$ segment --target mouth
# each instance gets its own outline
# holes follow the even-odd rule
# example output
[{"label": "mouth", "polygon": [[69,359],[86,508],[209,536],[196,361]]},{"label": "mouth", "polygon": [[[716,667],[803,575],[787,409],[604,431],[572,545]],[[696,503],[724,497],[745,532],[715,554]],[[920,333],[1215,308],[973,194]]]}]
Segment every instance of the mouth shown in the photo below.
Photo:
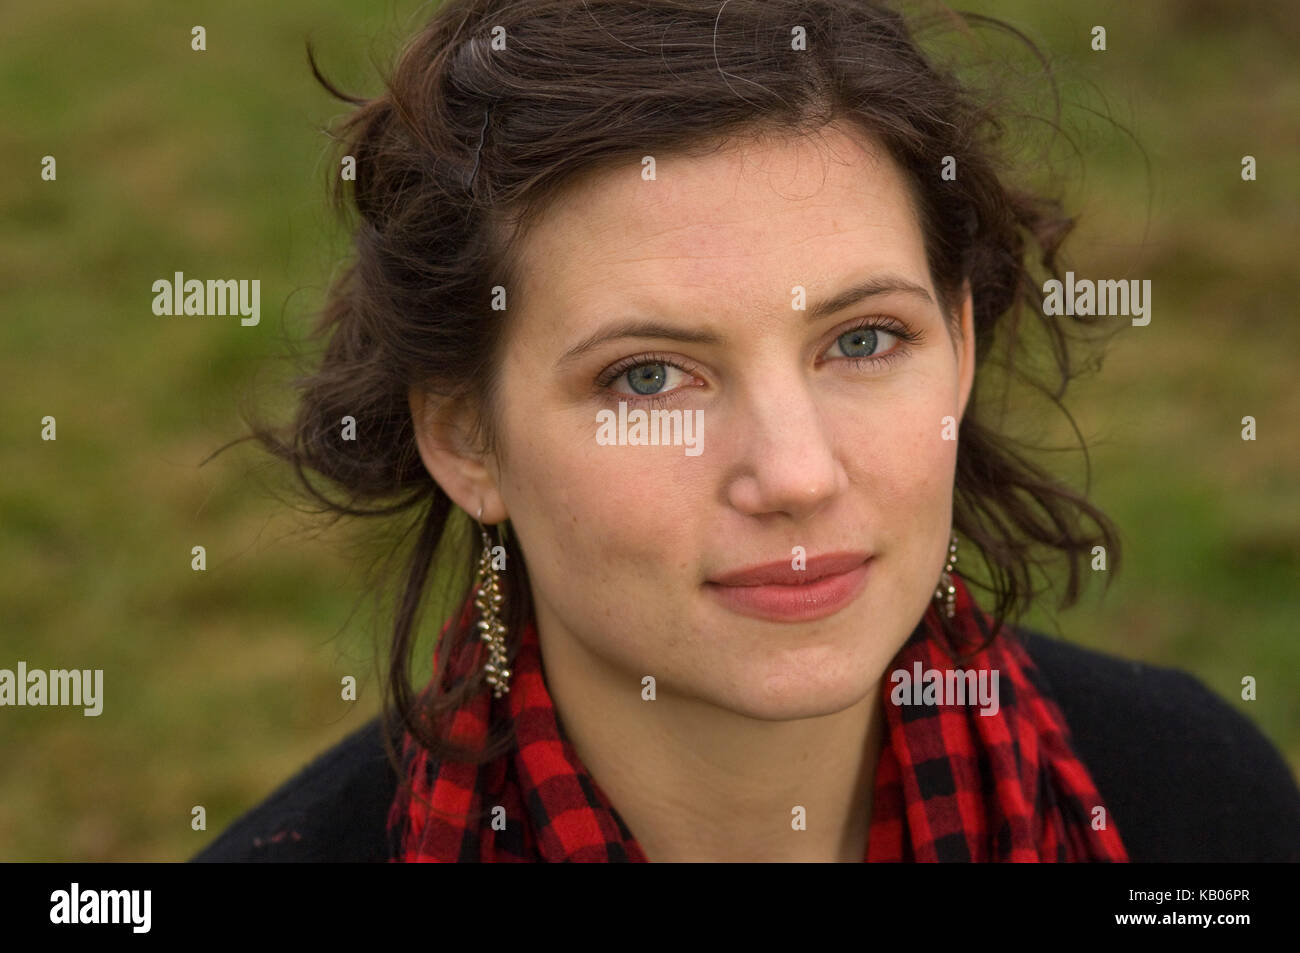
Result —
[{"label": "mouth", "polygon": [[856,599],[866,584],[874,557],[866,552],[844,552],[809,558],[804,569],[794,569],[788,561],[758,565],[715,576],[703,584],[704,590],[727,608],[741,615],[772,621],[793,622],[813,621],[833,615]]}]

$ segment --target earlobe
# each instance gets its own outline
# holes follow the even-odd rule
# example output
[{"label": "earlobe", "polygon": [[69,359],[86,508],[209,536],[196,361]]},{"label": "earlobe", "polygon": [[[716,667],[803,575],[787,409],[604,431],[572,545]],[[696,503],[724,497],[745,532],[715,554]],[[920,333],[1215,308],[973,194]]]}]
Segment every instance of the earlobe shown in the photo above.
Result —
[{"label": "earlobe", "polygon": [[474,517],[482,507],[482,523],[489,525],[504,521],[508,517],[487,459],[470,442],[472,412],[465,401],[439,397],[419,387],[411,387],[408,398],[417,450],[426,469],[451,500]]}]

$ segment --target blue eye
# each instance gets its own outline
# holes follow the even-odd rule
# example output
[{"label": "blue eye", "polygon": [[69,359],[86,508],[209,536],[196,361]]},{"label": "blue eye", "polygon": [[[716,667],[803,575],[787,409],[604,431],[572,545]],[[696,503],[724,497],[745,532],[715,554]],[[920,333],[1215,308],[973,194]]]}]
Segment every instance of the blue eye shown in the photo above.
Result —
[{"label": "blue eye", "polygon": [[[694,363],[675,355],[652,352],[624,358],[602,372],[594,383],[598,392],[645,406],[659,406],[687,398],[696,387],[707,387]],[[908,346],[925,340],[925,331],[908,327],[897,321],[876,319],[871,323],[863,323],[840,334],[822,355],[822,360],[838,357],[855,371],[882,371],[907,354]]]},{"label": "blue eye", "polygon": [[663,404],[684,397],[687,390],[703,385],[702,381],[693,380],[694,365],[679,358],[657,353],[649,353],[623,359],[605,370],[595,382],[597,389],[647,406]]},{"label": "blue eye", "polygon": [[877,333],[874,328],[865,327],[848,331],[837,338],[837,343],[846,357],[864,357],[869,356],[874,352],[878,342]]},{"label": "blue eye", "polygon": [[[897,326],[877,323],[863,325],[847,330],[838,337],[828,350],[826,357],[837,357],[832,352],[838,349],[843,357],[851,361],[880,365],[888,364],[902,356],[904,343],[915,343],[922,339],[922,332]],[[877,350],[888,346],[889,350]]]},{"label": "blue eye", "polygon": [[647,395],[658,393],[663,387],[667,378],[667,365],[660,363],[645,363],[632,368],[627,371],[625,378],[629,386],[638,394]]}]

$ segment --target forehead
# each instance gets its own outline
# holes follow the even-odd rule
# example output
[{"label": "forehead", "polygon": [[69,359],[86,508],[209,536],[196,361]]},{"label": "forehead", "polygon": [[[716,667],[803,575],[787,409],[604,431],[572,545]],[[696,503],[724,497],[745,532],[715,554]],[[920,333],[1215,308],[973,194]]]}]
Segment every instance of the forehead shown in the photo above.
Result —
[{"label": "forehead", "polygon": [[592,174],[570,185],[548,207],[522,241],[520,255],[524,308],[542,318],[546,333],[564,332],[567,316],[584,307],[636,301],[642,305],[677,312],[708,304],[710,315],[724,317],[719,309],[773,313],[773,301],[788,302],[794,284],[811,289],[880,271],[896,272],[929,287],[922,235],[904,173],[874,139],[856,128],[835,124],[811,134],[736,140],[704,155],[667,154],[655,157],[655,179],[642,178],[642,163],[627,163]]}]

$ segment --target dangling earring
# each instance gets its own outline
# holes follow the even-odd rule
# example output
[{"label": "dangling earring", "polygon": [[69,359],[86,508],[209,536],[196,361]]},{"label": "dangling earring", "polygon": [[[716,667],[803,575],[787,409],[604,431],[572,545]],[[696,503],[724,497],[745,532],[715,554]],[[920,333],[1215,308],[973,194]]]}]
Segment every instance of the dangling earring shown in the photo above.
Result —
[{"label": "dangling earring", "polygon": [[955,588],[953,584],[952,575],[957,558],[957,537],[955,532],[951,538],[947,562],[941,574],[933,599],[944,603],[946,618],[952,618],[955,614]]},{"label": "dangling earring", "polygon": [[[493,689],[494,697],[499,698],[509,691],[509,680],[512,673],[507,667],[505,640],[506,627],[497,614],[503,601],[500,578],[492,565],[492,542],[480,521],[479,526],[482,537],[482,551],[474,584],[477,591],[475,605],[480,615],[477,625],[482,640],[488,644],[488,659],[484,667],[487,682]],[[477,519],[481,521],[482,509],[480,505]]]}]

